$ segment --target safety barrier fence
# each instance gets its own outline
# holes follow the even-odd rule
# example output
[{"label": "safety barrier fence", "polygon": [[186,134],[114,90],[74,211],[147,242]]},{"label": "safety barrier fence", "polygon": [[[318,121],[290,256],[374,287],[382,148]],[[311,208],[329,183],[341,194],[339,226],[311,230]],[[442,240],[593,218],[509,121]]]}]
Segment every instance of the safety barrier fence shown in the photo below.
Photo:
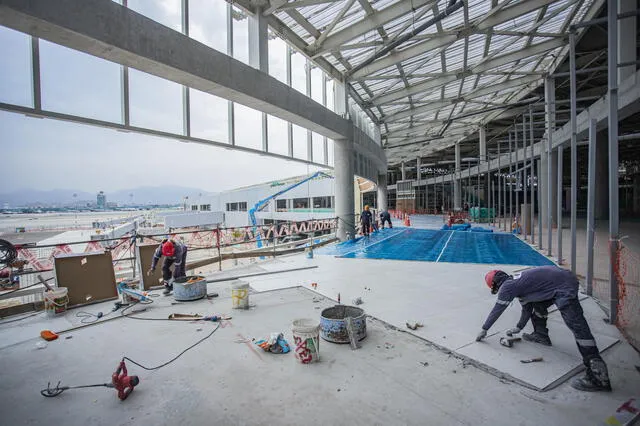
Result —
[{"label": "safety barrier fence", "polygon": [[[46,278],[53,276],[54,262],[55,257],[72,254],[92,253],[110,251],[116,276],[120,278],[136,277],[137,245],[158,244],[165,238],[171,238],[181,241],[187,246],[189,255],[187,269],[217,262],[221,265],[222,259],[265,256],[267,246],[270,250],[268,254],[277,255],[293,252],[282,248],[292,244],[299,244],[309,241],[313,246],[313,237],[334,233],[337,225],[337,218],[280,223],[267,225],[206,229],[185,229],[168,233],[136,233],[117,238],[83,241],[44,245],[16,245],[19,260],[27,261],[25,267],[19,270],[0,269],[0,277],[7,277],[10,283],[4,286],[0,292],[0,302],[9,297],[8,291],[15,291],[20,300],[18,304],[41,302],[43,289],[37,277],[38,273]],[[261,250],[255,250],[258,240],[265,248]],[[22,291],[29,287],[34,287],[33,291]],[[294,240],[299,235],[300,241]],[[310,240],[303,239],[311,236]],[[11,285],[12,278],[15,284]]]}]

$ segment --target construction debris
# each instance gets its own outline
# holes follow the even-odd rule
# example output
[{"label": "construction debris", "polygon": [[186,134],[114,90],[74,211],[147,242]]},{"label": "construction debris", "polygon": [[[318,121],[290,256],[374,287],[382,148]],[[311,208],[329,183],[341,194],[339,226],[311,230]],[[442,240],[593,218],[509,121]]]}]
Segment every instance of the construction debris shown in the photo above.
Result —
[{"label": "construction debris", "polygon": [[423,327],[423,324],[415,321],[409,321],[405,323],[408,329],[415,330],[418,328]]},{"label": "construction debris", "polygon": [[542,357],[535,357],[537,358],[533,358],[522,360],[519,361],[522,363],[529,363],[540,362],[544,361]]}]

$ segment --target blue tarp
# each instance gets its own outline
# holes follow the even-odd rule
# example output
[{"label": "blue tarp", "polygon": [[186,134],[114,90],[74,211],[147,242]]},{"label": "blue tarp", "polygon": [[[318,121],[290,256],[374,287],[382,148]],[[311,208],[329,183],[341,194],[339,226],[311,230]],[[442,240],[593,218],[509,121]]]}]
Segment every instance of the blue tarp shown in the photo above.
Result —
[{"label": "blue tarp", "polygon": [[464,232],[403,228],[395,228],[372,234],[370,237],[363,237],[356,240],[324,247],[316,251],[317,254],[333,255],[345,258],[357,258],[446,262],[463,263],[508,264],[537,266],[554,264],[554,263],[511,234],[507,234],[487,232]]}]

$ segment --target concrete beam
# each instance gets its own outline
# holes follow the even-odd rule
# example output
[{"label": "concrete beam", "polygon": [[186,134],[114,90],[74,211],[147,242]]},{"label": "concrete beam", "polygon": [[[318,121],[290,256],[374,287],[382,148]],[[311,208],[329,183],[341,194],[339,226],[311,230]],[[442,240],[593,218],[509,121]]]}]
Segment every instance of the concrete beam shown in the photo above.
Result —
[{"label": "concrete beam", "polygon": [[230,100],[278,117],[333,139],[352,137],[353,128],[351,123],[307,97],[266,74],[114,2],[106,0],[87,0],[80,2],[72,0],[35,0],[27,2],[20,0],[0,0],[0,25],[120,64],[208,93]]}]

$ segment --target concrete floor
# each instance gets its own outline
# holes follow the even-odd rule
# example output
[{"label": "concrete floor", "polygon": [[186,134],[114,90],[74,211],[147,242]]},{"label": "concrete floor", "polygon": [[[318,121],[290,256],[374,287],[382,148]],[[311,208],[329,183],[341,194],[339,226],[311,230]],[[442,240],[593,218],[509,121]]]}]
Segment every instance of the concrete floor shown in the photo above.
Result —
[{"label": "concrete floor", "polygon": [[[167,367],[150,373],[130,364],[130,373],[140,375],[142,383],[127,402],[119,402],[111,389],[71,390],[56,398],[43,398],[38,392],[50,381],[60,380],[69,385],[107,382],[123,354],[152,367],[168,360],[212,330],[212,323],[176,323],[117,319],[64,335],[43,349],[37,349],[39,331],[45,328],[60,330],[79,323],[75,310],[51,321],[40,315],[0,326],[0,366],[4,370],[0,396],[0,425],[35,424],[99,425],[252,424],[385,424],[528,425],[551,424],[574,425],[597,424],[631,397],[639,397],[640,377],[634,366],[640,364],[640,356],[623,340],[602,354],[609,365],[614,391],[608,395],[577,392],[566,383],[542,393],[515,383],[498,370],[491,370],[484,361],[467,363],[445,348],[461,351],[474,345],[484,350],[495,350],[491,339],[478,345],[473,340],[494,302],[481,279],[488,265],[439,264],[420,262],[344,259],[323,256],[307,259],[299,254],[210,275],[214,278],[263,271],[275,271],[307,265],[317,269],[247,278],[257,293],[251,295],[251,311],[231,311],[228,282],[209,284],[209,291],[218,291],[220,298],[170,306],[172,298],[160,297],[141,316],[165,318],[171,313],[230,313],[234,318],[210,338]],[[271,332],[282,331],[291,344],[291,320],[302,317],[319,318],[320,309],[335,304],[318,293],[334,300],[339,292],[343,303],[362,296],[365,312],[378,318],[368,320],[368,335],[359,351],[322,341],[320,345],[321,363],[305,366],[298,364],[292,354],[275,355],[258,352],[252,343],[236,343],[239,339],[266,338]],[[603,335],[619,338],[618,330],[602,322],[602,311],[584,303],[592,330]],[[494,334],[513,325],[520,309],[512,305],[489,334]],[[425,326],[410,335],[403,324],[408,320],[422,321]],[[562,339],[562,324],[549,322],[553,339]],[[88,312],[108,311],[112,303],[85,306]],[[522,354],[504,349],[499,356],[517,360]],[[318,282],[317,292],[310,290],[311,282]],[[533,373],[523,366],[524,375]]]},{"label": "concrete floor", "polygon": [[[68,385],[106,382],[123,354],[150,366],[162,363],[202,337],[214,327],[211,323],[173,323],[119,319],[70,333],[71,339],[60,338],[41,350],[34,348],[38,339],[31,333],[23,333],[23,342],[1,348],[3,380],[0,396],[1,424],[121,425],[284,424],[422,425],[427,424],[466,425],[489,424],[496,425],[593,424],[615,410],[631,393],[638,381],[624,381],[622,376],[634,374],[632,364],[612,367],[616,390],[611,394],[580,393],[565,386],[542,394],[494,377],[443,352],[410,334],[392,329],[386,323],[373,319],[368,320],[368,336],[356,352],[347,346],[320,342],[320,363],[305,366],[296,362],[292,354],[276,355],[261,352],[251,343],[237,343],[241,339],[264,338],[272,331],[282,331],[291,343],[290,323],[293,319],[303,317],[318,318],[321,309],[334,303],[302,287],[253,294],[250,302],[256,306],[248,311],[230,311],[230,299],[224,298],[170,306],[171,298],[161,297],[140,316],[164,318],[171,312],[230,313],[234,316],[210,338],[167,367],[150,373],[130,364],[129,372],[141,376],[141,383],[128,400],[120,402],[112,389],[70,390],[55,398],[45,398],[38,394],[48,381],[62,380]],[[28,324],[15,323],[0,329],[2,339],[36,325],[41,328],[47,324],[40,317]],[[75,321],[71,311],[60,321]],[[94,311],[101,307],[94,304],[89,310]]]}]

